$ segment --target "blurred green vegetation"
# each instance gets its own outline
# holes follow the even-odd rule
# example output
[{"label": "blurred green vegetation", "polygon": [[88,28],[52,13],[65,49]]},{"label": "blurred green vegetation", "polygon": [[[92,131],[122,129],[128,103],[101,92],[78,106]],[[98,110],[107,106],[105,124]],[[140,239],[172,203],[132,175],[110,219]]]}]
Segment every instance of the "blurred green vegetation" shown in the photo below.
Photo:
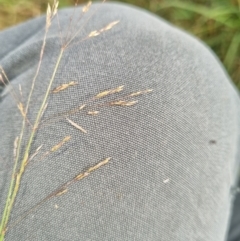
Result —
[{"label": "blurred green vegetation", "polygon": [[[197,36],[207,43],[219,57],[225,66],[237,87],[240,89],[240,7],[240,0],[123,0],[119,2],[129,3],[149,10]],[[48,0],[0,0],[0,29],[2,29],[32,17],[40,15],[46,8]],[[60,0],[60,7],[74,5],[75,0]],[[80,0],[79,3],[84,3],[84,0]]]}]

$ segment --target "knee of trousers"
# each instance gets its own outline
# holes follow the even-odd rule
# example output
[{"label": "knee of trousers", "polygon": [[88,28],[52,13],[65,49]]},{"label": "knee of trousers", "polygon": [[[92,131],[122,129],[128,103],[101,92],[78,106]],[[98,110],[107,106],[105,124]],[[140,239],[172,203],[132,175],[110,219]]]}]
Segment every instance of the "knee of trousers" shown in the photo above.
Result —
[{"label": "knee of trousers", "polygon": [[[83,30],[65,51],[51,89],[74,80],[77,84],[55,94],[51,92],[48,107],[43,117],[43,123],[36,135],[32,152],[43,143],[42,155],[67,136],[71,136],[71,141],[57,152],[46,156],[41,162],[36,158],[26,171],[22,181],[12,218],[13,220],[68,180],[107,157],[112,157],[110,162],[87,177],[71,186],[66,194],[49,200],[32,216],[27,217],[9,233],[10,240],[17,240],[16,237],[26,237],[28,231],[35,230],[37,240],[42,235],[42,240],[59,240],[59,236],[78,240],[223,240],[229,216],[231,203],[231,189],[236,183],[239,129],[239,97],[222,66],[210,49],[197,39],[163,20],[141,9],[118,3],[94,4],[89,12],[97,10],[85,25]],[[13,86],[17,88],[20,83],[24,94],[28,93],[30,84],[37,66],[40,46],[40,32],[35,31],[31,37],[19,44],[19,47],[3,58],[3,65],[10,73]],[[48,85],[48,81],[52,74],[60,48],[58,37],[57,22],[54,22],[47,39],[46,52],[43,58],[42,65],[31,105],[30,120],[34,120],[34,116]],[[16,107],[10,100],[9,92],[5,90],[0,106],[0,111],[3,115],[0,128],[5,137],[1,141],[3,162],[12,157],[12,146],[8,143],[13,143],[21,122],[21,117],[14,118]],[[69,29],[69,17],[72,13],[72,8],[59,11],[59,18],[62,28],[63,40],[78,30],[87,19],[87,13],[82,20]],[[113,21],[120,21],[114,28],[86,41],[80,41],[92,31],[103,28]],[[43,22],[42,17],[20,26],[24,29]],[[2,188],[6,194],[9,175],[5,172],[0,172],[6,181],[0,183]],[[67,117],[85,129],[85,134],[70,124],[64,113],[68,113]],[[98,94],[106,90],[112,90],[121,89],[110,94],[103,98],[97,98]],[[87,109],[69,114],[69,110],[73,110],[85,104]],[[65,118],[56,118],[60,114]]]}]

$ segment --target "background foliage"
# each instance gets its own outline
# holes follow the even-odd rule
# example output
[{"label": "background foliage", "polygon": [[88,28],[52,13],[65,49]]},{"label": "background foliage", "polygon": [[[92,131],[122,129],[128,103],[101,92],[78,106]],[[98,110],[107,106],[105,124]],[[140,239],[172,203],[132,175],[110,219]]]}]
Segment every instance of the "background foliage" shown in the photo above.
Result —
[{"label": "background foliage", "polygon": [[[123,2],[130,3],[149,10],[199,37],[209,45],[219,57],[225,66],[237,87],[240,89],[240,5],[240,0],[123,0],[119,2]],[[0,0],[0,29],[3,29],[35,16],[39,16],[43,11],[44,13],[49,0]],[[75,0],[60,0],[60,7],[75,5]],[[87,2],[83,0],[79,0],[79,3]]]}]

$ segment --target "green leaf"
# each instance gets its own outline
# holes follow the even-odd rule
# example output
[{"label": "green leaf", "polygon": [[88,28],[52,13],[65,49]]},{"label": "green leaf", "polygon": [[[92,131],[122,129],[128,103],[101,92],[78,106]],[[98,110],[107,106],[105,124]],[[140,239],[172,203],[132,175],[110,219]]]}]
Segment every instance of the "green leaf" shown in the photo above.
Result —
[{"label": "green leaf", "polygon": [[239,50],[240,38],[240,32],[237,32],[232,39],[231,43],[230,44],[224,60],[224,64],[229,71],[232,71],[233,67],[233,65],[234,61],[239,54]]}]

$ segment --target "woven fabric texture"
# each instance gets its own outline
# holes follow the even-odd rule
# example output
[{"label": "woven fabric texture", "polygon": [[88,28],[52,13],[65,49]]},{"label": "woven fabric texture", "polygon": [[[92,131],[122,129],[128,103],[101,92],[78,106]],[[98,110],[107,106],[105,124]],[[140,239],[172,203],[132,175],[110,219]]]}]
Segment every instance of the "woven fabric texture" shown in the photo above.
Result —
[{"label": "woven fabric texture", "polygon": [[[208,47],[197,39],[156,16],[137,8],[117,3],[94,4],[79,22],[69,23],[74,10],[70,8],[59,11],[59,19],[63,36],[69,36],[84,27],[82,31],[65,52],[51,89],[72,81],[78,83],[58,93],[51,93],[42,123],[35,137],[31,151],[32,155],[38,147],[43,145],[38,155],[31,161],[24,174],[11,217],[5,241],[24,241],[28,240],[41,241],[172,241],[223,241],[227,238],[239,169],[240,105],[239,96],[220,62]],[[22,100],[25,104],[38,62],[44,31],[45,17],[40,17],[0,32],[0,62],[14,87],[19,93],[19,83],[22,90]],[[13,142],[20,132],[22,118],[10,94],[11,88],[2,86],[0,105],[0,167],[0,213],[3,212],[13,164]],[[50,30],[42,63],[30,106],[29,121],[33,122],[51,77],[60,49],[59,33],[57,19],[55,19]],[[63,184],[107,157],[112,157],[109,163],[69,187],[68,192],[63,195],[49,199],[21,220],[25,213]],[[154,91],[130,99],[138,102],[131,106],[114,106],[108,103],[123,99],[131,93],[146,90],[150,88]],[[86,41],[82,41],[91,31],[98,30],[117,20],[121,21],[110,30]],[[92,98],[102,91],[119,87],[124,86],[122,91],[100,99]],[[72,137],[57,151],[40,158],[67,135]],[[68,111],[67,118],[84,128],[88,133],[83,133],[68,122],[65,117]],[[69,110],[74,109],[86,103],[86,109],[69,115]],[[86,111],[99,111],[98,115],[89,115]],[[75,16],[81,13],[81,8],[76,8]]]}]

